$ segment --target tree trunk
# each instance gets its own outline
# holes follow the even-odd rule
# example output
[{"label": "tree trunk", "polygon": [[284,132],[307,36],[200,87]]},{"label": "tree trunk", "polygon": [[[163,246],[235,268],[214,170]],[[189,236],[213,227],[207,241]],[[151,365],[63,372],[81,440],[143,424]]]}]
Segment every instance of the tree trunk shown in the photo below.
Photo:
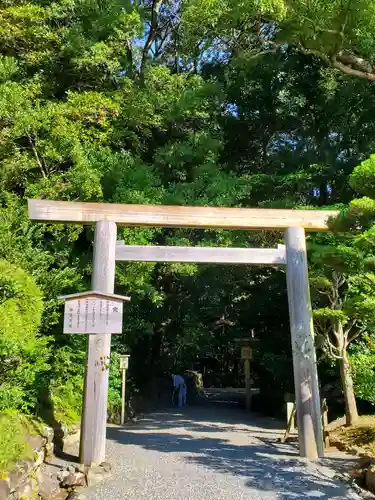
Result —
[{"label": "tree trunk", "polygon": [[342,354],[342,359],[339,360],[341,380],[342,384],[345,402],[346,424],[350,426],[355,424],[358,420],[358,413],[356,401],[354,393],[353,382],[352,376],[350,370],[348,355],[345,349]]}]

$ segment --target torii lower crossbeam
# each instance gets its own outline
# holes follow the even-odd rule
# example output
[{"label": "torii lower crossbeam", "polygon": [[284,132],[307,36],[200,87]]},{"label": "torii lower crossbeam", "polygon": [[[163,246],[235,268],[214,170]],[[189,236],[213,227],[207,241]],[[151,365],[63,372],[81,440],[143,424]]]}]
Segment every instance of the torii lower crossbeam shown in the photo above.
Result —
[{"label": "torii lower crossbeam", "polygon": [[153,246],[138,246],[126,245],[122,242],[117,242],[116,249],[116,261],[149,262],[167,262],[190,263],[242,264],[250,264],[281,265],[286,264],[286,251],[284,245],[279,245],[278,249],[258,248],[228,248],[206,247]]}]

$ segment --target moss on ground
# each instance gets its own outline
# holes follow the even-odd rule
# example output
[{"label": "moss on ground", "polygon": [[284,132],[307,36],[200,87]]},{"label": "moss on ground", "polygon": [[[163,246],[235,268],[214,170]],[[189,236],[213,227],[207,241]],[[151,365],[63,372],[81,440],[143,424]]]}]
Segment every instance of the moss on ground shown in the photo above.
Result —
[{"label": "moss on ground", "polygon": [[23,459],[33,459],[33,451],[30,445],[27,441],[26,437],[37,433],[36,432],[28,418],[15,412],[5,412],[0,414],[0,476],[5,476],[7,472],[19,461]]},{"label": "moss on ground", "polygon": [[353,426],[349,427],[342,425],[336,427],[329,432],[330,438],[333,440],[337,440],[343,443],[348,447],[358,447],[375,457],[375,416],[369,415],[361,416],[357,424]]}]

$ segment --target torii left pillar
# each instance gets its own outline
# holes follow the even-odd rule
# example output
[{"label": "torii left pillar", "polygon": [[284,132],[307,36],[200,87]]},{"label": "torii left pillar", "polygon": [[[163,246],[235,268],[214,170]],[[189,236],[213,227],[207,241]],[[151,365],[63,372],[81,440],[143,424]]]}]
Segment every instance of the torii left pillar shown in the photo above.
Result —
[{"label": "torii left pillar", "polygon": [[[106,427],[107,417],[108,385],[111,338],[111,334],[91,334],[89,338],[88,352],[85,377],[85,384],[81,431],[80,462],[88,466],[105,462]],[[113,293],[115,280],[115,256],[117,232],[116,222],[102,220],[96,223],[93,263],[92,289],[99,292]]]}]

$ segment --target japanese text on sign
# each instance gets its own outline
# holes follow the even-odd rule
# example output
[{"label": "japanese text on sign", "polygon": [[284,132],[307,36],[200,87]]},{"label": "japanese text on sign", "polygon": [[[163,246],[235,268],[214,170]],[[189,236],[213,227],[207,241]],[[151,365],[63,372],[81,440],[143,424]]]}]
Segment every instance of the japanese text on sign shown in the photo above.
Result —
[{"label": "japanese text on sign", "polygon": [[89,334],[102,333],[115,334],[122,333],[122,319],[123,305],[121,301],[108,300],[98,297],[88,297],[69,300],[65,303],[64,318],[64,333],[76,333]]}]

